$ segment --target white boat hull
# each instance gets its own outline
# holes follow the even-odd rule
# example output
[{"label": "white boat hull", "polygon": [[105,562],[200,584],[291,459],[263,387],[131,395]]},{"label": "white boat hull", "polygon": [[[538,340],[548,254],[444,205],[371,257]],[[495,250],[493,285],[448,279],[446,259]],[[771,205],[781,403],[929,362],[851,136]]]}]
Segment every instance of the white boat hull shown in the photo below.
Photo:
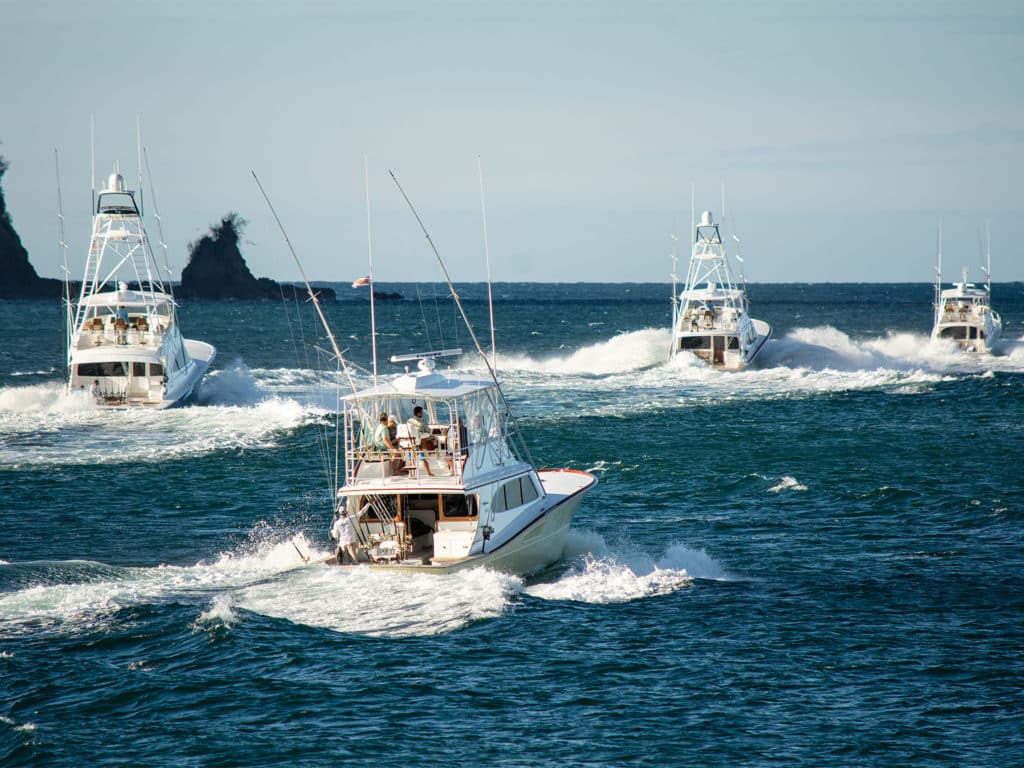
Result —
[{"label": "white boat hull", "polygon": [[939,342],[954,341],[960,351],[983,353],[990,352],[1001,336],[1001,324],[978,322],[950,322],[937,324],[932,331],[932,339]]},{"label": "white boat hull", "polygon": [[[678,349],[673,353],[673,357],[688,353],[713,370],[729,370],[736,371],[744,369],[753,362],[771,336],[772,328],[766,321],[750,319],[756,334],[752,341],[744,344],[738,335],[734,333],[716,334],[718,333],[692,334],[692,338],[708,339],[712,336],[716,337],[716,341],[711,341],[701,350]],[[729,340],[738,340],[738,349],[729,348]]]},{"label": "white boat hull", "polygon": [[488,552],[485,541],[484,551],[451,561],[433,559],[425,563],[414,560],[378,562],[339,565],[335,557],[327,558],[323,563],[345,569],[368,568],[373,571],[411,573],[446,574],[468,569],[484,567],[501,572],[523,575],[535,573],[561,559],[569,529],[578,506],[584,496],[597,482],[596,478],[588,473],[569,470],[540,470],[539,474],[546,489],[554,485],[565,486],[566,480],[576,487],[567,494],[563,488],[545,498],[551,504],[541,507],[535,518],[507,540]]}]

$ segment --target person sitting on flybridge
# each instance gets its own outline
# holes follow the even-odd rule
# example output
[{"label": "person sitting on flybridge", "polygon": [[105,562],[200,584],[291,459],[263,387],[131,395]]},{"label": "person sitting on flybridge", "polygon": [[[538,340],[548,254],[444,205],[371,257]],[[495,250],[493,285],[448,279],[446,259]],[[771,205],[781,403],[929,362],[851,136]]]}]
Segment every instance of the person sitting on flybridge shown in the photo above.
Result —
[{"label": "person sitting on flybridge", "polygon": [[397,445],[397,441],[392,440],[389,428],[389,418],[387,413],[381,413],[371,441],[371,447],[383,454],[387,454],[394,470],[400,471],[403,464],[402,455],[400,450]]},{"label": "person sitting on flybridge", "polygon": [[418,458],[421,466],[428,476],[432,476],[425,454],[422,449],[432,450],[438,446],[431,430],[423,418],[423,407],[416,405],[413,410],[413,415],[407,422],[410,437],[414,446],[418,451]]}]

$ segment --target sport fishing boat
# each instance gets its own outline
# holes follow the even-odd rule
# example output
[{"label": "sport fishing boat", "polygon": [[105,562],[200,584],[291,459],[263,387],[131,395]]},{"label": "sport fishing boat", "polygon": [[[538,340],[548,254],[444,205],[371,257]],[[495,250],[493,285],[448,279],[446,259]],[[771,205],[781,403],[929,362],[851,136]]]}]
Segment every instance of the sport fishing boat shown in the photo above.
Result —
[{"label": "sport fishing boat", "polygon": [[749,304],[745,289],[738,286],[733,277],[718,225],[713,222],[711,212],[705,211],[695,230],[695,238],[684,288],[676,297],[673,284],[673,330],[669,361],[683,354],[693,355],[713,369],[741,370],[752,362],[771,335],[771,326],[764,321],[752,319],[748,314]]},{"label": "sport fishing boat", "polygon": [[931,336],[933,340],[954,341],[960,350],[980,353],[990,351],[1001,335],[1002,325],[1000,316],[990,306],[991,286],[990,277],[986,272],[986,284],[983,289],[967,281],[967,270],[965,266],[961,282],[954,282],[952,288],[942,289],[940,277],[937,273],[934,321]]},{"label": "sport fishing boat", "polygon": [[266,192],[253,173],[291,251],[340,371],[344,371],[351,393],[339,399],[340,444],[321,447],[334,510],[331,534],[338,546],[337,554],[320,561],[330,566],[410,573],[443,574],[479,566],[516,574],[532,574],[561,559],[571,522],[583,496],[598,483],[594,474],[574,469],[536,469],[512,416],[493,364],[493,318],[491,360],[484,352],[430,236],[397,179],[391,175],[425,234],[445,277],[451,296],[490,376],[478,378],[438,372],[436,359],[462,354],[459,348],[391,357],[393,363],[416,361],[416,367],[386,382],[377,375],[376,330],[371,298],[371,331],[374,353],[373,386],[357,390],[348,364]]},{"label": "sport fishing boat", "polygon": [[135,191],[127,189],[124,177],[116,171],[108,179],[106,188],[94,196],[91,240],[78,301],[67,300],[67,336],[68,392],[88,391],[99,406],[165,408],[179,404],[190,396],[215,356],[215,347],[203,342],[183,338],[178,325],[175,300],[160,276],[144,226],[141,202]]},{"label": "sport fishing boat", "polygon": [[[520,574],[535,572],[560,559],[572,519],[582,496],[598,482],[590,473],[569,469],[536,470],[529,460],[496,379],[466,378],[437,372],[435,360],[438,356],[458,354],[459,349],[391,358],[395,361],[416,360],[418,369],[343,398],[345,471],[343,485],[336,491],[337,513],[351,520],[349,540],[354,539],[355,564],[367,563],[374,569],[443,573],[479,566]],[[380,427],[394,418],[397,433],[389,446]],[[337,556],[328,562],[340,565]]]}]

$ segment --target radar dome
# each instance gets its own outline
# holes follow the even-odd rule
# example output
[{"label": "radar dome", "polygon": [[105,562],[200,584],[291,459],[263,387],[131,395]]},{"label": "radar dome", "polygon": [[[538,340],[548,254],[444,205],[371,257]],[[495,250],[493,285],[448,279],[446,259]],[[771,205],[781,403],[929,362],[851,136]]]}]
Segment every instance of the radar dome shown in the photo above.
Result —
[{"label": "radar dome", "polygon": [[107,187],[107,191],[118,192],[126,192],[126,183],[124,177],[120,174],[115,172],[108,177]]},{"label": "radar dome", "polygon": [[702,213],[701,226],[711,226],[713,222],[712,221],[712,213],[709,211],[705,211]]}]

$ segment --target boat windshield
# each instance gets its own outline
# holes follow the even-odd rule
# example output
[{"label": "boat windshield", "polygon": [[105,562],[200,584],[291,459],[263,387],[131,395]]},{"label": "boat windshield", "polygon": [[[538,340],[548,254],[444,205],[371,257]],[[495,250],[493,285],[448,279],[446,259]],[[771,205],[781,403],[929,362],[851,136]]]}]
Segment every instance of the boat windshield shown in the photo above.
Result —
[{"label": "boat windshield", "polygon": [[[427,436],[425,430],[455,451],[495,439],[502,435],[502,426],[494,388],[487,388],[450,398],[426,397],[395,393],[354,399],[346,404],[353,430],[354,448],[381,448],[380,424],[389,425],[389,439],[420,439]],[[423,430],[422,434],[412,434],[417,430]]]}]

